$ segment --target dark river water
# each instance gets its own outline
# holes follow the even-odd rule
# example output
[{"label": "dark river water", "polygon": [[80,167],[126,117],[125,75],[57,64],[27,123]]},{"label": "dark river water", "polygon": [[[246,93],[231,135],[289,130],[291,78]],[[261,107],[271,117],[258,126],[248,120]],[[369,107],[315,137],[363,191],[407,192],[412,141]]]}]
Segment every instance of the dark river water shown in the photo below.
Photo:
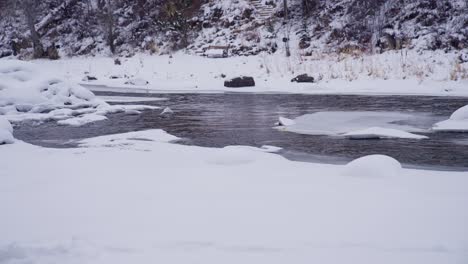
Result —
[{"label": "dark river water", "polygon": [[24,123],[15,129],[15,137],[34,144],[50,147],[73,147],[78,139],[110,134],[158,128],[183,139],[180,143],[185,144],[210,147],[223,147],[229,145],[247,145],[254,146],[271,145],[284,148],[279,154],[294,160],[334,163],[343,163],[355,158],[371,154],[385,154],[397,159],[408,167],[425,167],[445,169],[466,170],[468,166],[468,133],[419,133],[430,137],[426,140],[386,139],[382,140],[353,140],[336,137],[324,136],[304,135],[272,129],[279,116],[291,118],[320,111],[393,111],[407,113],[429,113],[431,117],[422,119],[420,127],[430,127],[433,123],[447,118],[452,112],[468,103],[468,98],[409,96],[367,96],[333,95],[265,94],[232,93],[216,94],[160,94],[154,95],[99,92],[100,95],[137,96],[165,97],[169,100],[139,103],[164,107],[169,106],[175,113],[169,117],[160,115],[161,110],[144,111],[141,115],[111,114],[108,120],[89,124],[80,127],[60,126],[55,122],[33,123]]}]

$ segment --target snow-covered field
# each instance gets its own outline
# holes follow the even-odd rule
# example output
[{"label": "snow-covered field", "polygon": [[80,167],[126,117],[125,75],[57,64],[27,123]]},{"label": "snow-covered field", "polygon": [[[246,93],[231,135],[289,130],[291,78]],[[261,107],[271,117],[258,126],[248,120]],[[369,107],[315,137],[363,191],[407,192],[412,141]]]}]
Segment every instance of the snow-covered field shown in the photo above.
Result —
[{"label": "snow-covered field", "polygon": [[439,172],[402,169],[397,161],[385,156],[373,156],[357,160],[345,166],[292,162],[266,150],[249,147],[204,148],[167,143],[176,138],[160,130],[151,130],[84,140],[82,148],[66,149],[50,149],[34,146],[21,142],[0,146],[0,210],[2,214],[0,229],[0,263],[243,263],[393,263],[466,263],[468,255],[468,172]]},{"label": "snow-covered field", "polygon": [[[36,60],[35,63],[67,80],[88,84],[122,88],[144,88],[134,90],[138,92],[148,92],[152,91],[175,92],[235,91],[252,92],[281,92],[326,94],[333,93],[356,94],[406,94],[468,96],[468,63],[458,63],[458,53],[430,52],[400,51],[374,55],[364,55],[360,57],[346,56],[335,56],[305,57],[295,53],[289,59],[280,54],[213,59],[179,53],[169,56],[153,56],[142,54],[129,58],[120,58],[122,65],[115,65],[113,59],[108,57],[85,57],[65,58],[58,61]],[[224,80],[242,75],[253,76],[256,82],[256,87],[232,89],[224,88]],[[319,82],[312,84],[299,84],[290,82],[293,77],[305,73],[312,76]],[[96,80],[87,80],[86,76],[98,78]]]}]

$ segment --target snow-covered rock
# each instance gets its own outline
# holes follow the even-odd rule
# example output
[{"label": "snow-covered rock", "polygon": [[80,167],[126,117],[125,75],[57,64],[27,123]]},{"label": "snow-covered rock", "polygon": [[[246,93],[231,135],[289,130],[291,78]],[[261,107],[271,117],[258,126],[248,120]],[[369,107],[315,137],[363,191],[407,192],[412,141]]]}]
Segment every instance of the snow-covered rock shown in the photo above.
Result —
[{"label": "snow-covered rock", "polygon": [[401,164],[393,158],[385,155],[369,155],[357,159],[347,164],[344,169],[344,175],[355,177],[366,177],[373,178],[394,176],[398,175],[402,168]]},{"label": "snow-covered rock", "polygon": [[435,124],[433,127],[433,130],[438,131],[442,131],[463,132],[468,132],[468,105],[467,105],[463,107],[462,107],[454,112],[450,117],[449,119]]},{"label": "snow-covered rock", "polygon": [[0,117],[0,145],[5,144],[10,144],[14,142],[13,132],[13,128],[9,121],[3,117],[1,115]]},{"label": "snow-covered rock", "polygon": [[86,114],[81,116],[67,119],[63,120],[59,120],[57,123],[61,125],[80,126],[90,123],[98,121],[107,120],[107,117],[97,114]]},{"label": "snow-covered rock", "polygon": [[0,64],[0,114],[4,116],[11,121],[34,120],[59,120],[58,123],[64,125],[80,126],[88,123],[108,119],[104,116],[111,113],[126,112],[129,114],[137,114],[139,110],[146,110],[157,109],[159,107],[143,105],[109,105],[104,100],[100,99],[87,89],[75,83],[65,81],[51,75],[52,70],[50,72],[37,65],[31,63],[15,60],[2,60]]},{"label": "snow-covered rock", "polygon": [[172,109],[168,107],[166,107],[161,113],[161,115],[167,115],[172,114],[174,113]]},{"label": "snow-covered rock", "polygon": [[1,82],[0,93],[0,108],[5,115],[11,115],[31,112],[38,113],[49,112],[54,109],[61,108],[92,108],[100,106],[109,106],[105,102],[95,97],[93,93],[81,86],[52,77],[49,73],[43,70],[38,66],[31,63],[15,60],[2,60],[0,67],[0,78]]},{"label": "snow-covered rock", "polygon": [[291,126],[295,124],[295,121],[294,120],[283,117],[280,116],[278,122],[275,124],[278,126]]},{"label": "snow-covered rock", "polygon": [[356,131],[354,131],[343,134],[344,137],[352,139],[383,139],[394,138],[415,139],[427,139],[427,136],[419,135],[400,130],[396,129],[385,128],[379,127],[373,127],[365,129]]}]

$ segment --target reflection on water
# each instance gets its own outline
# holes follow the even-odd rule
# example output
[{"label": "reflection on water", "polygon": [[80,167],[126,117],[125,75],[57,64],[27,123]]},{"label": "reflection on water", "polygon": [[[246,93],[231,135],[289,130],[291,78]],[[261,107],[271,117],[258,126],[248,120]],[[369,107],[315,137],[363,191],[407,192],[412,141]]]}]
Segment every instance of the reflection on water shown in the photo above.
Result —
[{"label": "reflection on water", "polygon": [[[229,145],[249,145],[253,146],[272,145],[284,148],[282,154],[289,158],[300,160],[316,160],[330,162],[344,162],[364,155],[375,154],[384,154],[389,155],[406,164],[458,167],[468,167],[468,150],[463,142],[467,142],[468,134],[454,133],[421,133],[431,138],[427,140],[388,139],[384,140],[354,140],[325,136],[302,135],[271,129],[279,116],[294,118],[301,115],[322,111],[393,111],[413,114],[426,113],[425,118],[415,121],[419,127],[430,127],[432,123],[446,118],[455,110],[468,103],[468,98],[454,98],[386,96],[312,95],[284,94],[253,94],[234,93],[230,94],[164,94],[158,95],[169,100],[143,103],[161,106],[169,106],[176,113],[170,117],[160,115],[161,110],[147,111],[138,116],[121,114],[110,115],[108,120],[79,127],[58,126],[55,122],[48,122],[38,125],[24,123],[14,131],[16,137],[35,144],[54,147],[63,147],[74,146],[70,139],[78,139],[107,134],[120,133],[146,129],[161,128],[174,135],[185,139],[181,143],[212,147],[223,147]],[[134,94],[100,93],[104,95],[135,96],[145,96]]]}]

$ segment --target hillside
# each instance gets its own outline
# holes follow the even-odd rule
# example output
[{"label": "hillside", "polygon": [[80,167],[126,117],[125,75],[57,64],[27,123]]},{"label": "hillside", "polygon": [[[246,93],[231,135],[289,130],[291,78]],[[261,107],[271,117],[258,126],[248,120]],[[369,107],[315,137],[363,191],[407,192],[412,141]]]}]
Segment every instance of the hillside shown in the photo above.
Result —
[{"label": "hillside", "polygon": [[155,54],[165,54],[184,49],[190,53],[199,53],[211,45],[230,45],[232,55],[253,55],[262,52],[275,53],[284,51],[286,39],[292,51],[306,56],[315,53],[378,53],[398,49],[451,51],[460,52],[468,48],[468,3],[464,0],[308,0],[288,0],[287,17],[281,0],[191,1],[183,0],[163,1],[141,0],[137,1],[73,0],[62,1],[47,0],[26,8],[20,3],[32,0],[15,1],[1,0],[0,5],[0,39],[0,57],[18,54],[24,58],[32,57],[33,53],[28,14],[34,24],[43,47],[45,57],[56,57],[55,46],[60,56],[105,55],[115,54],[129,56],[139,52]]}]

